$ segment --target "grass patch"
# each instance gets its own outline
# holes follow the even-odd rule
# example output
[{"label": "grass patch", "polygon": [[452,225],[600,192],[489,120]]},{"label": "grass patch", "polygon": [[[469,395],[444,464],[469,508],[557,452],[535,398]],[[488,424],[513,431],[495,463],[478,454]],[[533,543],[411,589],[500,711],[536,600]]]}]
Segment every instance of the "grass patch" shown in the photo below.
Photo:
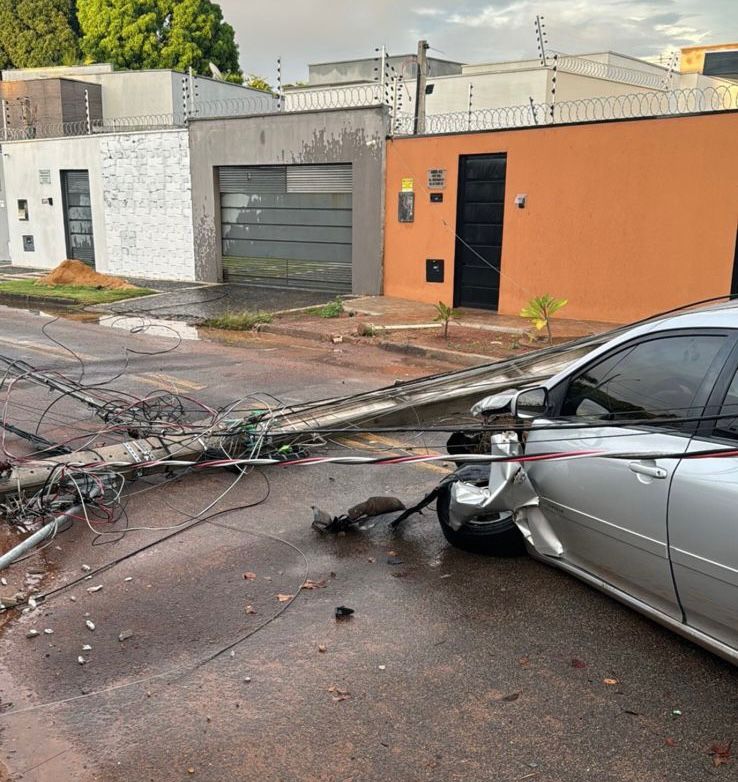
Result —
[{"label": "grass patch", "polygon": [[0,294],[23,296],[66,299],[70,299],[80,304],[96,304],[109,303],[155,293],[155,291],[144,288],[114,289],[102,289],[86,286],[58,285],[49,286],[38,284],[32,279],[20,279],[0,283]]},{"label": "grass patch", "polygon": [[220,316],[205,320],[202,325],[208,327],[229,330],[247,331],[256,329],[261,325],[270,323],[272,320],[272,315],[267,312],[260,312],[227,312]]},{"label": "grass patch", "polygon": [[315,315],[322,318],[329,319],[340,317],[344,312],[344,308],[342,300],[337,297],[336,299],[322,306],[312,308],[306,311],[311,315]]}]

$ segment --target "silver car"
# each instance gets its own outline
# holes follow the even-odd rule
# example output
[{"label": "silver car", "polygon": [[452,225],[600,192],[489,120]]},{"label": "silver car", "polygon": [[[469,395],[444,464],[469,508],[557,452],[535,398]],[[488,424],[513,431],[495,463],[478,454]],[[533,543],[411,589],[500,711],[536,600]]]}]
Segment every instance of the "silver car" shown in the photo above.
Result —
[{"label": "silver car", "polygon": [[462,468],[440,494],[437,507],[444,534],[453,544],[473,550],[507,554],[523,543],[536,558],[565,570],[738,665],[738,305],[724,305],[668,317],[633,328],[582,358],[541,386],[497,395],[478,402],[473,411],[494,421],[498,415],[514,416],[514,431],[497,433],[492,439],[492,454],[523,457],[523,462],[494,462],[481,481],[478,467]]}]

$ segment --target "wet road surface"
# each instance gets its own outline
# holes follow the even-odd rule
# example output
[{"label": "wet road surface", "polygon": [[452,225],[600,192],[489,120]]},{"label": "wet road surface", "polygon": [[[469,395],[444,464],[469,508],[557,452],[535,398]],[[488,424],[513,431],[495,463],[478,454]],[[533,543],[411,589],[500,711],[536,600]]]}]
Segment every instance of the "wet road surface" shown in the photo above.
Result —
[{"label": "wet road surface", "polygon": [[[126,508],[128,526],[160,529],[97,538],[82,524],[63,534],[44,552],[49,571],[40,589],[57,591],[36,612],[7,624],[0,637],[0,755],[14,780],[286,780],[530,780],[548,782],[735,779],[736,760],[715,767],[710,747],[735,737],[738,700],[736,669],[573,579],[528,558],[482,559],[447,547],[431,510],[410,519],[397,535],[382,525],[338,537],[320,537],[310,527],[312,503],[336,513],[372,494],[391,494],[414,501],[441,478],[441,468],[428,466],[354,467],[332,465],[255,473],[236,483],[229,473],[198,474],[157,488],[154,481],[136,483]],[[132,354],[120,387],[146,393],[158,381],[218,405],[255,391],[270,391],[288,402],[361,390],[437,369],[361,347],[288,346],[260,337],[233,347],[188,340],[167,355]],[[48,332],[81,355],[89,381],[111,377],[122,369],[123,348],[154,351],[175,346],[173,339],[58,321]],[[2,308],[0,352],[79,374],[81,364],[39,332],[43,319]],[[19,386],[15,412],[34,418],[33,400],[46,393]],[[187,519],[233,486],[213,510],[226,512],[189,528]],[[79,406],[65,401],[50,425],[63,431]],[[356,609],[351,621],[336,623],[333,610],[341,604]],[[83,564],[95,569],[116,560],[121,562],[87,580]],[[181,533],[135,554],[175,528],[186,527]],[[11,570],[28,571],[42,562],[38,555]],[[305,576],[319,583],[318,588],[298,591]],[[355,448],[389,446],[364,439]],[[430,434],[420,445],[440,445]]]}]

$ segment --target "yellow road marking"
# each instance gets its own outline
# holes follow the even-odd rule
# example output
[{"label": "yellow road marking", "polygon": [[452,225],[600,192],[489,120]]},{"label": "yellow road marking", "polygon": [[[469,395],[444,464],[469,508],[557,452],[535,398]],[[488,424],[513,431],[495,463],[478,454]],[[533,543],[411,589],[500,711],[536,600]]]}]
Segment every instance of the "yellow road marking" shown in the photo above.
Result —
[{"label": "yellow road marking", "polygon": [[75,350],[73,354],[68,351],[51,344],[41,344],[20,339],[13,340],[4,338],[0,338],[0,343],[14,348],[18,350],[27,349],[36,352],[58,356],[74,361],[74,354],[84,361],[93,361],[98,360],[98,357],[92,356]]},{"label": "yellow road marking", "polygon": [[[378,434],[362,433],[352,438],[344,438],[345,443],[364,450],[374,450],[373,446],[375,442],[390,447],[396,451],[398,451],[397,455],[401,455],[406,452],[405,444],[395,439]],[[446,475],[450,470],[434,462],[417,462],[412,465]],[[428,449],[428,455],[442,455],[441,452]]]},{"label": "yellow road marking", "polygon": [[170,386],[177,390],[182,389],[190,391],[202,391],[206,386],[164,374],[143,373],[134,375],[132,377],[142,382],[154,385],[160,388],[166,386]]}]

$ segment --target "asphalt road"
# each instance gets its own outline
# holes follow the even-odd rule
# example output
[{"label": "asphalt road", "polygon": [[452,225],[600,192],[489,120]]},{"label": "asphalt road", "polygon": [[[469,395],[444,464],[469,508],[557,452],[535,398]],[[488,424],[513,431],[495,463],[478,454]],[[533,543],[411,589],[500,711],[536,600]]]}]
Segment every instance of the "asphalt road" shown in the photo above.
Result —
[{"label": "asphalt road", "polygon": [[[237,780],[326,782],[392,780],[675,782],[736,779],[737,760],[716,766],[710,749],[737,736],[737,670],[572,578],[525,557],[504,560],[479,558],[447,547],[431,510],[410,520],[397,536],[381,525],[342,537],[319,537],[310,527],[312,503],[337,513],[370,495],[389,493],[411,501],[437,482],[441,469],[409,465],[390,467],[314,467],[253,474],[235,484],[231,473],[202,474],[159,487],[139,482],[127,504],[128,525],[155,529],[96,539],[82,523],[59,537],[45,552],[9,570],[10,590],[31,570],[47,568],[41,591],[64,587],[33,613],[7,623],[0,636],[0,755],[12,780],[122,780]],[[270,338],[250,338],[233,347],[188,339],[167,355],[130,353],[120,388],[144,392],[161,385],[177,388],[215,405],[258,391],[295,401],[356,391],[439,369],[361,346],[285,345]],[[82,355],[87,381],[101,381],[121,371],[124,348],[153,352],[174,347],[174,339],[87,324],[56,322],[47,333]],[[0,308],[0,352],[79,375],[82,365],[39,331],[44,318]],[[15,420],[30,422],[52,398],[20,383],[10,405]],[[45,431],[53,437],[71,431],[87,414],[67,400],[57,408]],[[224,513],[157,544],[163,532],[198,512],[233,485],[214,509]],[[127,555],[119,564],[85,581],[84,563],[94,569]],[[341,604],[356,610],[351,621],[336,623],[333,611]],[[390,448],[392,443],[356,440],[350,448]],[[305,576],[325,586],[298,591]],[[23,446],[9,437],[5,447],[19,452]],[[25,638],[31,627],[42,632],[37,638]],[[297,595],[292,602],[280,602],[278,595]],[[417,445],[438,446],[430,436]]]}]

